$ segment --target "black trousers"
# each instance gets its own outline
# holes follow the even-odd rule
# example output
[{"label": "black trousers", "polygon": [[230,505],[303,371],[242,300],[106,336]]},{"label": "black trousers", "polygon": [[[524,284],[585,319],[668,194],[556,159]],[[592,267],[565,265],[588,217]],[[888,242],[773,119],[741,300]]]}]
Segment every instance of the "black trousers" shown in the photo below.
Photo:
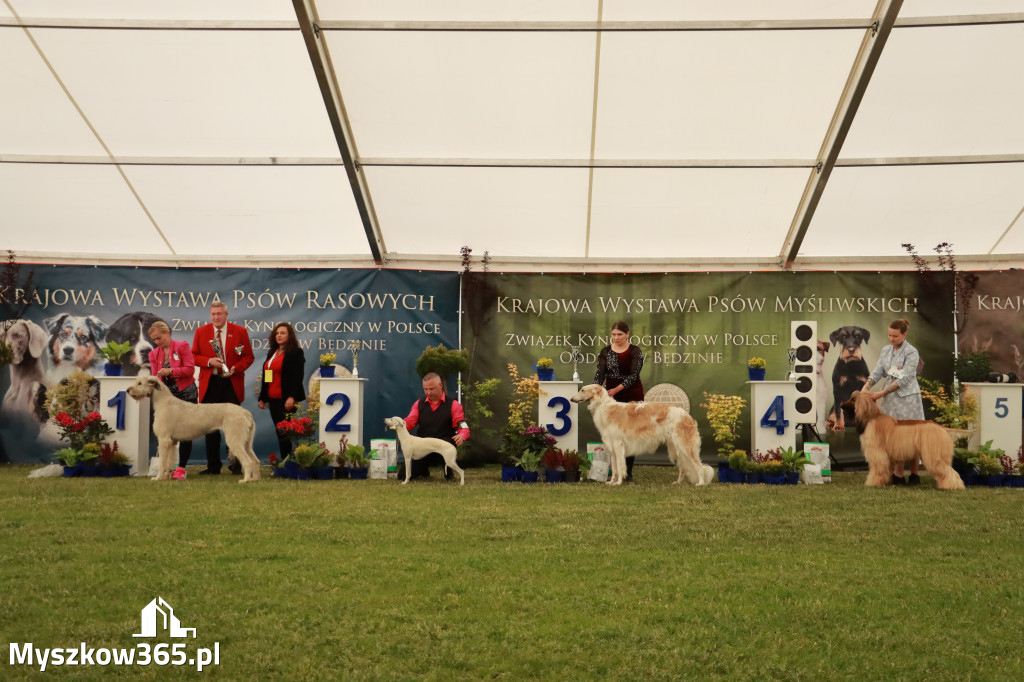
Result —
[{"label": "black trousers", "polygon": [[[209,380],[206,393],[200,403],[225,403],[240,404],[230,380],[213,374]],[[222,439],[220,430],[205,435],[207,462],[207,467],[212,472],[219,472],[223,466],[220,455],[220,448]]]},{"label": "black trousers", "polygon": [[[193,444],[191,440],[179,442],[179,467],[186,467],[192,452]],[[196,400],[187,401],[187,402],[196,403]]]},{"label": "black trousers", "polygon": [[[273,398],[269,398],[266,403],[274,425],[283,420],[286,414],[285,407],[286,399]],[[279,446],[279,451],[280,459],[283,459],[292,453],[293,447],[291,439],[283,436],[278,433],[277,438]]]}]

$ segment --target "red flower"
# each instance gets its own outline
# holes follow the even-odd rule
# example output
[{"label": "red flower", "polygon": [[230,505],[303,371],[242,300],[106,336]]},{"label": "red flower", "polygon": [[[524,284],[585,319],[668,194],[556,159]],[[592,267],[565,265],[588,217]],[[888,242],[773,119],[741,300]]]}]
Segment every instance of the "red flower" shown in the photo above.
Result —
[{"label": "red flower", "polygon": [[95,421],[101,420],[102,416],[98,412],[94,411],[88,414],[85,419],[90,422]]},{"label": "red flower", "polygon": [[74,420],[65,412],[59,412],[54,418],[57,423],[61,426],[67,427],[74,425]]},{"label": "red flower", "polygon": [[277,464],[278,460],[276,453],[270,453],[269,458],[269,460],[270,464],[275,465]]},{"label": "red flower", "polygon": [[77,422],[73,424],[72,423],[71,428],[73,431],[80,432],[85,430],[86,426],[83,422]]}]

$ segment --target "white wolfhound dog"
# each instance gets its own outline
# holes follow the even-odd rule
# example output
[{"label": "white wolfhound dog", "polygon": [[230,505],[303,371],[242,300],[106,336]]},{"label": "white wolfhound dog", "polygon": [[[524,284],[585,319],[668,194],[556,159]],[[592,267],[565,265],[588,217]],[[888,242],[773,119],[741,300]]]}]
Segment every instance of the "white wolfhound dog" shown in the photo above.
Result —
[{"label": "white wolfhound dog", "polygon": [[406,461],[404,486],[410,479],[413,460],[420,459],[434,452],[441,454],[446,462],[446,466],[457,472],[460,476],[460,485],[464,485],[464,471],[456,464],[457,448],[449,442],[436,438],[422,438],[410,435],[402,417],[394,416],[384,420],[387,427],[396,431]]},{"label": "white wolfhound dog", "polygon": [[676,484],[686,480],[698,486],[710,483],[714,476],[714,470],[700,461],[701,438],[695,421],[682,407],[644,402],[620,403],[609,396],[605,388],[597,384],[589,384],[570,399],[576,403],[589,401],[588,407],[605,446],[611,452],[612,476],[608,484],[621,485],[626,468],[625,457],[654,452],[662,443],[667,446],[670,460],[678,466],[679,474]]},{"label": "white wolfhound dog", "polygon": [[252,448],[255,428],[254,420],[250,412],[241,406],[227,403],[193,404],[179,399],[172,395],[161,379],[150,376],[140,376],[127,392],[135,400],[152,397],[154,411],[153,432],[158,438],[159,463],[157,480],[168,480],[174,467],[175,445],[180,442],[192,440],[218,429],[223,432],[227,445],[233,455],[237,457],[243,468],[243,477],[241,483],[260,479],[260,463]]}]

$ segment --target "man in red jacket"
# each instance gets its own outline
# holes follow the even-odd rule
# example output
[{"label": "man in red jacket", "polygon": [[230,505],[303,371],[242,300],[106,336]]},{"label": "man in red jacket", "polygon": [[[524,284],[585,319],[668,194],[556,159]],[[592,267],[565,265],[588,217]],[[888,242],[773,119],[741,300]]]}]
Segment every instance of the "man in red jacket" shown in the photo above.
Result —
[{"label": "man in red jacket", "polygon": [[[192,346],[194,361],[199,370],[199,403],[232,403],[240,405],[244,399],[244,371],[255,361],[249,337],[244,327],[227,322],[228,316],[227,306],[220,300],[211,303],[210,314],[211,323],[200,327],[196,330]],[[222,464],[220,455],[221,435],[219,430],[206,435],[206,446],[208,467],[200,474],[220,474]],[[229,467],[233,473],[241,473],[241,467],[236,458]]]}]

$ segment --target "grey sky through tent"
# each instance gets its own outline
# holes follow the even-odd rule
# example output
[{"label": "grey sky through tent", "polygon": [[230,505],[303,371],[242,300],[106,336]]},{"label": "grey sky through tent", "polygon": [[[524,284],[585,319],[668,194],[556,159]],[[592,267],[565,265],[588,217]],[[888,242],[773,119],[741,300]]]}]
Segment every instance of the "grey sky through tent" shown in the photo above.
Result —
[{"label": "grey sky through tent", "polygon": [[[703,2],[580,0],[492,3],[343,0],[64,3],[51,0],[5,0],[0,5],[0,83],[6,99],[0,114],[0,200],[6,245],[30,261],[115,263],[368,266],[378,246],[382,266],[458,269],[460,245],[489,252],[495,270],[572,270],[780,269],[910,269],[899,243],[952,243],[963,268],[1020,267],[1024,261],[1024,131],[1019,124],[1024,92],[1024,0]],[[302,21],[325,58],[338,100],[326,103]],[[864,90],[838,145],[831,142],[857,84]],[[342,162],[336,121],[347,122],[351,164]],[[885,39],[870,70],[858,56],[883,34]],[[835,159],[822,188],[817,167]],[[885,12],[898,13],[886,33]]]}]

